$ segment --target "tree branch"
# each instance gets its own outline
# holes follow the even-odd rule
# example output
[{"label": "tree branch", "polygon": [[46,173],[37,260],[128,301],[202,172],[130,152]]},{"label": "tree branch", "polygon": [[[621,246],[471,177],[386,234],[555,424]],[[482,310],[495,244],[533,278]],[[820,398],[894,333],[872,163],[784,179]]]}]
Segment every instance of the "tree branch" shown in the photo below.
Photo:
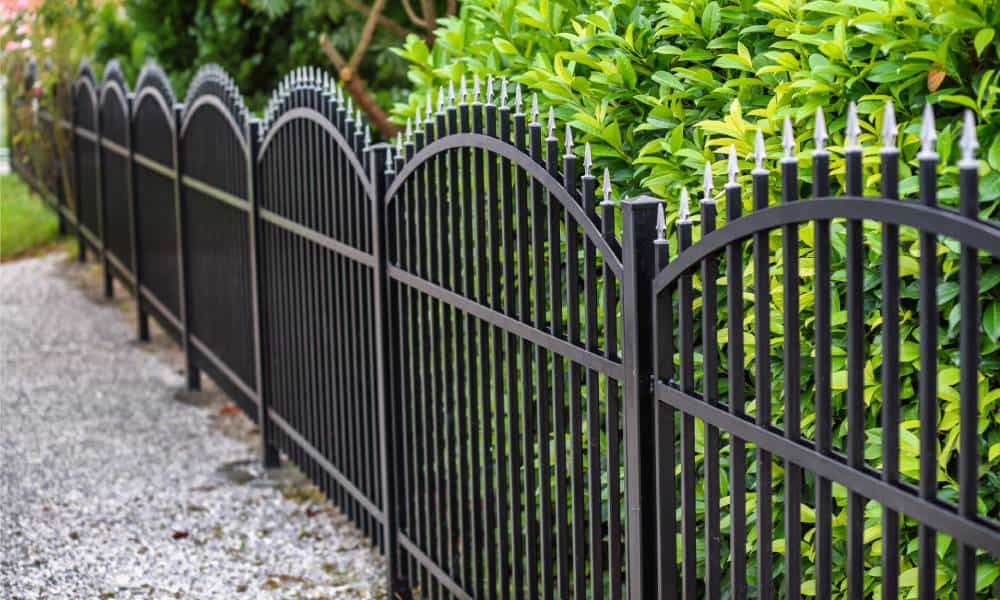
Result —
[{"label": "tree branch", "polygon": [[423,20],[425,24],[425,28],[428,32],[428,45],[432,46],[435,40],[434,29],[436,25],[437,17],[436,13],[435,0],[421,0],[421,3],[423,15]]},{"label": "tree branch", "polygon": [[390,120],[387,114],[381,108],[368,91],[363,81],[355,75],[354,71],[337,49],[333,45],[325,35],[320,35],[320,42],[321,48],[338,71],[345,91],[353,98],[358,106],[366,115],[381,135],[386,138],[390,138],[398,133],[398,128]]},{"label": "tree branch", "polygon": [[[378,24],[398,37],[404,40],[407,36],[413,32],[391,19],[383,15],[378,15]],[[371,14],[372,8],[367,6],[358,0],[343,0],[347,6],[367,17]]]},{"label": "tree branch", "polygon": [[402,4],[405,11],[408,16],[412,22],[416,25],[425,29],[428,29],[428,26],[425,20],[420,18],[416,13],[411,5],[409,0],[402,0]]}]

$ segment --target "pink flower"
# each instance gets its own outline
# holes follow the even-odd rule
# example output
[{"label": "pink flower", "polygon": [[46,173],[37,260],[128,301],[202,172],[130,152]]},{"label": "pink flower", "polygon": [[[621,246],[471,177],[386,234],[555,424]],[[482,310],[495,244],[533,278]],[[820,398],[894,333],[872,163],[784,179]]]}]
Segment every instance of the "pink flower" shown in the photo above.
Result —
[{"label": "pink flower", "polygon": [[50,37],[46,37],[43,41],[43,47],[47,49],[52,48],[54,44],[54,40]]},{"label": "pink flower", "polygon": [[16,29],[16,34],[20,36],[28,35],[30,32],[30,26],[26,23],[21,23]]},{"label": "pink flower", "polygon": [[20,44],[17,42],[12,40],[7,42],[4,48],[5,52],[12,52],[16,51],[20,49]]},{"label": "pink flower", "polygon": [[30,39],[24,39],[21,43],[21,47],[25,49],[27,49],[31,48],[32,43]]}]

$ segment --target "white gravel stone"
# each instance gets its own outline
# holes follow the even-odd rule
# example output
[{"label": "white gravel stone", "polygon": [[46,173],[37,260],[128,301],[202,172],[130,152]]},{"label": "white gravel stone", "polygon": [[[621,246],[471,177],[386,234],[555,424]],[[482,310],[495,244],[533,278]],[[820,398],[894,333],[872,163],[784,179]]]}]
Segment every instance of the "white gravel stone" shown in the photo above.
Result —
[{"label": "white gravel stone", "polygon": [[361,532],[329,505],[301,492],[299,479],[262,472],[255,445],[220,432],[216,410],[175,400],[185,381],[162,357],[134,343],[133,329],[115,308],[90,301],[61,274],[66,258],[57,255],[0,265],[0,598],[69,598],[256,597],[355,598],[385,597],[383,563]]}]

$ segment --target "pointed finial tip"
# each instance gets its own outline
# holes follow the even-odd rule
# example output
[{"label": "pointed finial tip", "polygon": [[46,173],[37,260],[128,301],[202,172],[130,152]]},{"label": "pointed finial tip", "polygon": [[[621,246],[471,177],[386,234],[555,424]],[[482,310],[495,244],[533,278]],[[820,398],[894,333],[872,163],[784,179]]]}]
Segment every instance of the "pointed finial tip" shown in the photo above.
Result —
[{"label": "pointed finial tip", "polygon": [[976,152],[979,148],[979,144],[976,131],[976,121],[975,114],[970,108],[964,111],[962,132],[959,143],[963,162],[976,162]]},{"label": "pointed finial tip", "polygon": [[817,107],[814,125],[813,137],[817,153],[818,152],[824,152],[828,135],[825,122],[825,118],[822,107]]},{"label": "pointed finial tip", "polygon": [[890,100],[886,102],[884,109],[882,125],[882,141],[884,149],[894,149],[897,135],[897,125],[893,102]]},{"label": "pointed finial tip", "polygon": [[736,186],[739,173],[738,168],[738,160],[735,145],[731,144],[729,148],[728,155],[727,171],[728,179],[728,184]]},{"label": "pointed finial tip", "polygon": [[555,138],[555,121],[554,108],[550,106],[548,116],[548,134],[550,138]]},{"label": "pointed finial tip", "polygon": [[764,168],[763,164],[766,157],[766,148],[764,143],[763,132],[760,128],[756,132],[754,148],[755,168],[760,169]]},{"label": "pointed finial tip", "polygon": [[570,124],[566,122],[565,127],[564,144],[567,155],[572,155],[573,144],[572,131]]},{"label": "pointed finial tip", "polygon": [[851,101],[848,106],[848,111],[845,132],[846,141],[845,146],[845,150],[850,151],[856,151],[860,150],[859,141],[858,139],[861,132],[857,110],[857,106],[855,102]]},{"label": "pointed finial tip", "polygon": [[538,123],[539,111],[537,93],[532,93],[532,104],[531,109],[532,123]]},{"label": "pointed finial tip", "polygon": [[782,145],[784,150],[784,159],[795,158],[795,138],[793,126],[790,117],[786,116],[784,120],[783,127]]},{"label": "pointed finial tip", "polygon": [[657,217],[656,226],[657,236],[656,240],[661,242],[665,241],[666,237],[665,238],[666,229],[664,213],[666,207],[661,205],[657,211]]},{"label": "pointed finial tip", "polygon": [[682,187],[681,190],[679,200],[679,220],[682,222],[689,222],[689,195],[686,187]]},{"label": "pointed finial tip", "polygon": [[706,159],[703,175],[703,192],[704,194],[702,202],[709,203],[713,202],[712,196],[713,186],[713,179],[712,166],[710,161]]},{"label": "pointed finial tip", "polygon": [[603,198],[604,202],[610,202],[611,199],[612,185],[609,168],[605,167],[603,174],[603,181],[602,186]]}]

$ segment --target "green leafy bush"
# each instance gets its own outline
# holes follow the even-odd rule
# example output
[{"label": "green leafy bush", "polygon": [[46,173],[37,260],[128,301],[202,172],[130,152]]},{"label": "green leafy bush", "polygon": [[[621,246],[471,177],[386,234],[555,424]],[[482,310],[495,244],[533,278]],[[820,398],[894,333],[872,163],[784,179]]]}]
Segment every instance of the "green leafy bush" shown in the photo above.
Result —
[{"label": "green leafy bush", "polygon": [[[673,209],[680,186],[698,186],[706,160],[720,178],[725,171],[723,153],[732,143],[743,160],[749,158],[756,129],[763,129],[772,157],[780,152],[779,126],[787,115],[795,123],[800,149],[811,147],[812,118],[819,106],[827,112],[834,177],[843,178],[842,138],[848,101],[856,101],[862,118],[866,193],[877,194],[879,135],[883,105],[890,100],[896,105],[902,155],[901,194],[916,194],[915,161],[921,112],[926,101],[935,104],[939,136],[941,202],[957,205],[957,146],[961,114],[966,108],[976,111],[981,148],[980,216],[1000,220],[1000,60],[995,39],[1000,23],[1000,4],[987,0],[853,0],[842,2],[822,0],[466,0],[457,16],[443,20],[433,49],[413,36],[397,52],[411,63],[409,78],[416,88],[409,103],[398,104],[393,112],[400,121],[412,115],[427,91],[467,74],[505,76],[535,93],[577,132],[576,143],[590,142],[598,165],[609,167],[619,195],[649,192],[667,199]],[[980,381],[980,513],[1000,519],[1000,271],[1000,267],[984,259],[981,290],[982,326]],[[941,498],[957,499],[957,395],[958,245],[944,240],[940,250],[939,477]],[[902,467],[904,479],[915,480],[918,424],[916,407],[917,333],[917,232],[903,228],[901,245],[902,301]],[[881,330],[879,269],[880,226],[870,223],[865,230],[869,251],[866,273],[866,343],[865,389],[868,466],[881,469]],[[812,228],[800,229],[804,435],[813,438],[812,389]],[[782,316],[780,236],[772,236],[771,323],[754,325],[749,305],[744,322],[749,331],[767,325],[772,333],[771,369],[781,390]],[[872,502],[866,511],[866,594],[880,594],[880,508]],[[844,448],[846,356],[834,348],[834,446]],[[904,519],[901,587],[905,597],[916,597],[916,523]],[[954,541],[939,535],[938,598],[955,598]],[[783,485],[780,468],[774,467],[776,577],[781,577]],[[982,598],[996,592],[1000,563],[981,555],[977,587]],[[845,490],[835,486],[834,545],[842,549],[846,533]],[[843,283],[843,226],[834,224],[834,283]],[[843,297],[834,297],[834,346],[845,339]],[[811,508],[804,506],[806,563],[814,558]],[[835,595],[846,586],[844,556],[835,551]],[[801,157],[804,195],[809,193],[809,151]],[[803,591],[814,589],[812,565],[805,565]],[[780,422],[783,399],[776,393],[771,411]],[[771,190],[779,189],[776,166]],[[752,270],[743,274],[749,290]],[[749,507],[757,491],[752,480]]]}]

